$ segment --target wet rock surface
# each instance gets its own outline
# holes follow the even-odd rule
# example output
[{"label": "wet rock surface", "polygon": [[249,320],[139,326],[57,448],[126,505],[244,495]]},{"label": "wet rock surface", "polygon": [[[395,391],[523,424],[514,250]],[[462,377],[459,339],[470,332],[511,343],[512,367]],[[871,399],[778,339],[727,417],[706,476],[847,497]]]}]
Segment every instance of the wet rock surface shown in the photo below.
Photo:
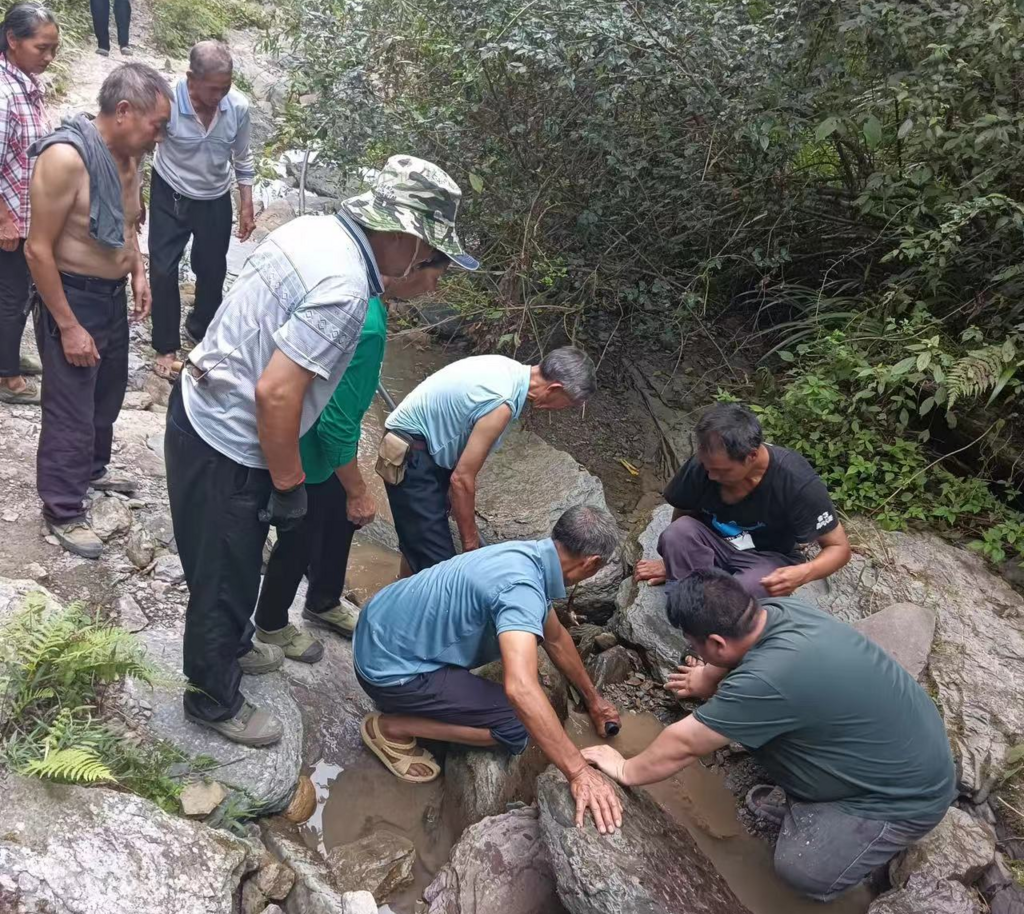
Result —
[{"label": "wet rock surface", "polygon": [[935,635],[936,615],[933,610],[911,603],[897,603],[855,622],[853,627],[885,650],[913,676],[920,681],[924,676]]},{"label": "wet rock surface", "polygon": [[995,833],[990,825],[953,806],[939,825],[928,835],[895,859],[890,867],[890,877],[894,886],[903,887],[913,878],[932,881],[951,879],[967,885],[973,884],[994,860],[996,851]]},{"label": "wet rock surface", "polygon": [[136,796],[96,787],[89,788],[47,784],[10,775],[2,782],[4,827],[0,843],[0,910],[31,914],[55,912],[125,914],[232,914],[239,882],[246,869],[247,845],[230,835],[166,813],[153,804]]},{"label": "wet rock surface", "polygon": [[424,893],[424,898],[430,905],[428,914],[491,914],[496,911],[505,914],[559,914],[565,910],[558,899],[549,855],[541,836],[538,810],[534,807],[526,807],[484,819],[468,828],[454,849],[450,859]]},{"label": "wet rock surface", "polygon": [[155,735],[168,740],[190,756],[205,754],[214,758],[222,765],[216,769],[216,778],[224,784],[243,791],[260,804],[267,814],[287,807],[296,786],[302,765],[302,721],[299,709],[279,672],[259,676],[243,676],[241,691],[255,706],[269,710],[282,722],[284,735],[276,745],[265,748],[253,748],[237,745],[209,729],[186,720],[182,708],[183,683],[181,679],[182,661],[181,631],[150,628],[141,634],[152,660],[170,677],[177,677],[182,684],[169,687],[159,686],[151,690],[136,683],[129,684],[129,694],[152,703],[153,714],[147,728]]},{"label": "wet rock surface", "polygon": [[923,878],[915,878],[904,888],[885,893],[873,902],[867,914],[983,914],[985,907],[977,893],[958,882],[945,880],[933,881]]},{"label": "wet rock surface", "polygon": [[575,805],[563,776],[551,767],[537,781],[541,831],[551,859],[560,901],[571,914],[740,914],[746,910],[681,825],[674,823],[643,791],[619,792],[623,803],[623,827],[612,835],[600,836],[589,817],[583,829],[575,827]]},{"label": "wet rock surface", "polygon": [[[630,577],[621,582],[616,601],[617,610],[610,626],[622,641],[639,649],[643,654],[648,666],[659,682],[666,682],[669,674],[674,673],[687,646],[682,634],[671,626],[666,615],[666,597],[664,585],[652,586],[645,582],[635,583]],[[673,508],[669,505],[663,505],[654,511],[651,522],[639,536],[640,559],[658,559],[657,545],[660,535],[671,523]]]},{"label": "wet rock surface", "polygon": [[294,885],[285,902],[285,911],[289,914],[350,914],[352,907],[347,907],[341,895],[334,887],[325,864],[318,856],[301,845],[276,831],[268,830],[265,834],[266,845],[271,852],[295,873]]},{"label": "wet rock surface", "polygon": [[381,830],[360,840],[333,848],[328,854],[327,863],[333,877],[334,886],[342,893],[365,891],[376,897],[385,898],[412,881],[416,850],[410,841],[385,830]]}]

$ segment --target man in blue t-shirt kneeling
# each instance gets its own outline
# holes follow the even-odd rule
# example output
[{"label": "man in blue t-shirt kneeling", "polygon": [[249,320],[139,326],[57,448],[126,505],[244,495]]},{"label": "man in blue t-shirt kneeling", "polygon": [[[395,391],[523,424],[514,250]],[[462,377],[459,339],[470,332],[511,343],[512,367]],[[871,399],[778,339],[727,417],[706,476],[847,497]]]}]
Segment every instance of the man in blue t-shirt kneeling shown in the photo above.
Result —
[{"label": "man in blue t-shirt kneeling", "polygon": [[[612,785],[589,765],[564,730],[538,679],[537,643],[582,696],[598,735],[604,737],[607,723],[619,724],[618,711],[595,689],[570,636],[549,604],[565,597],[566,587],[593,576],[613,555],[618,545],[616,522],[606,511],[583,505],[568,509],[557,522],[549,540],[513,541],[470,551],[382,589],[363,609],[354,635],[354,665],[360,685],[384,713],[367,716],[362,726],[363,741],[396,777],[418,784],[434,780],[441,772],[431,753],[416,744],[419,738],[483,747],[500,745],[515,755],[524,751],[531,738],[569,780],[580,825],[588,808],[602,834],[621,824],[621,807]],[[500,658],[503,662],[503,685],[472,674],[470,670]]]},{"label": "man in blue t-shirt kneeling", "polygon": [[668,592],[669,623],[683,632],[692,649],[704,662],[673,675],[667,687],[682,697],[708,699],[694,714],[665,729],[641,754],[627,760],[608,745],[583,750],[584,757],[624,785],[643,785],[663,780],[734,740],[744,746],[778,786],[758,785],[747,794],[747,806],[758,816],[782,824],[775,852],[775,868],[781,878],[807,896],[826,902],[865,879],[872,871],[927,834],[942,820],[957,793],[954,762],[943,723],[934,703],[911,675],[882,649],[853,628],[794,598],[753,599],[738,579],[723,570],[697,570]]}]

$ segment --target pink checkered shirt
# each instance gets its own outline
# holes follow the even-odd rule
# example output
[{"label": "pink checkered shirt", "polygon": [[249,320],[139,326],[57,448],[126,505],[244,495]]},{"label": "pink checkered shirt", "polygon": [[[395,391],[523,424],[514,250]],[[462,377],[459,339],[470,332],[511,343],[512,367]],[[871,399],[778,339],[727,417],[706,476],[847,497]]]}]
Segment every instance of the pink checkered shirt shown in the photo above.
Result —
[{"label": "pink checkered shirt", "polygon": [[29,188],[31,170],[28,152],[30,146],[49,131],[49,121],[43,103],[44,90],[40,81],[9,63],[5,55],[0,53],[0,200],[11,214],[22,238],[27,237],[29,226]]}]

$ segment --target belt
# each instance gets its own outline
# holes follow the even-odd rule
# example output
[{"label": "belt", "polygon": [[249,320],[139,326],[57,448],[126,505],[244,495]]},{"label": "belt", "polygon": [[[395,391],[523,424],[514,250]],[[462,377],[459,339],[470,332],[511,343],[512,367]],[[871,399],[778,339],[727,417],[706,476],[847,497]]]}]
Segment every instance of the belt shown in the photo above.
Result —
[{"label": "belt", "polygon": [[427,451],[428,449],[427,442],[422,438],[418,436],[415,437],[410,435],[409,438],[410,447],[415,450],[422,451]]},{"label": "belt", "polygon": [[85,276],[75,274],[60,272],[62,283],[66,286],[88,292],[94,292],[113,296],[119,293],[127,285],[127,277],[118,280]]}]

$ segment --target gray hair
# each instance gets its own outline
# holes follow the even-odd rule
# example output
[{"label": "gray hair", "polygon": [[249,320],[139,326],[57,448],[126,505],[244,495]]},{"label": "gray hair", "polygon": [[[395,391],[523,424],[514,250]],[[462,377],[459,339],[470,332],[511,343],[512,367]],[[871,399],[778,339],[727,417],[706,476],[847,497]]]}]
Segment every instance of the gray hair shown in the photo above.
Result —
[{"label": "gray hair", "polygon": [[606,563],[612,558],[619,546],[619,533],[616,522],[608,511],[588,505],[577,505],[566,510],[557,521],[552,531],[552,539],[575,557],[600,556],[602,563]]},{"label": "gray hair", "polygon": [[762,427],[755,414],[747,407],[738,403],[718,403],[707,410],[700,418],[695,428],[698,450],[708,452],[723,449],[732,461],[741,462],[760,447],[764,439]]},{"label": "gray hair", "polygon": [[162,75],[152,67],[139,61],[120,65],[107,76],[100,89],[98,97],[100,113],[109,115],[114,113],[119,102],[126,101],[137,111],[149,111],[154,108],[158,98],[162,96],[171,102],[172,96],[171,89]]},{"label": "gray hair", "polygon": [[5,52],[9,49],[8,38],[9,31],[17,40],[34,37],[41,25],[52,24],[59,28],[59,24],[54,14],[40,3],[36,2],[17,2],[9,9],[0,24],[0,52]]},{"label": "gray hair", "polygon": [[546,381],[559,383],[573,402],[578,403],[586,402],[596,391],[596,369],[592,360],[586,353],[574,347],[563,347],[552,351],[545,356],[539,365],[540,373]]},{"label": "gray hair", "polygon": [[215,74],[228,73],[233,72],[233,60],[227,45],[220,41],[211,39],[198,42],[191,50],[189,58],[189,69],[192,74],[199,77]]}]

